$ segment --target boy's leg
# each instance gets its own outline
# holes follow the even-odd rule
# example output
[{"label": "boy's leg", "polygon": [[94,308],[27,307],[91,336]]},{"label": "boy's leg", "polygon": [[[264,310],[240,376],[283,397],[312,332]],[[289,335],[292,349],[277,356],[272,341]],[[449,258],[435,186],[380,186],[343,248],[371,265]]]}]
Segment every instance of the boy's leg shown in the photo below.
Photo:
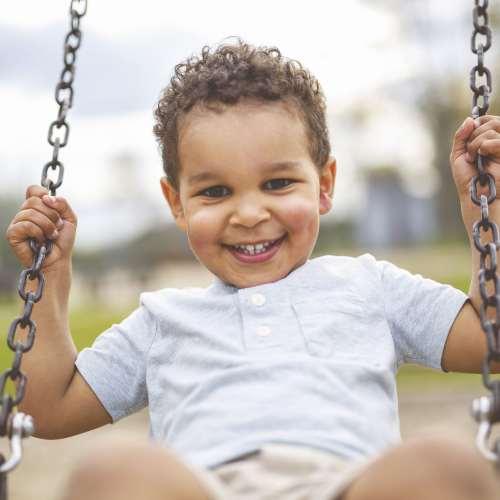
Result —
[{"label": "boy's leg", "polygon": [[209,496],[192,472],[174,455],[158,445],[128,441],[111,441],[106,445],[101,445],[80,462],[69,479],[63,495],[63,500],[204,500],[209,500]]},{"label": "boy's leg", "polygon": [[500,482],[491,464],[482,458],[478,451],[459,442],[441,438],[425,438],[427,439],[410,441],[386,453],[371,465],[348,489],[342,496],[342,500],[483,500],[500,500]]}]

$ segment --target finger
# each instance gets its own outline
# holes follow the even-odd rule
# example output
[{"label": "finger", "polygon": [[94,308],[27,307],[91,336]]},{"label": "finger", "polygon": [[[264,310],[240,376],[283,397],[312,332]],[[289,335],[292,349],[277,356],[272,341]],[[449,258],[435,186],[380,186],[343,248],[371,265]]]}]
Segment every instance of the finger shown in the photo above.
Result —
[{"label": "finger", "polygon": [[496,120],[500,119],[500,117],[499,117],[495,115],[484,115],[479,117],[474,120],[476,122],[480,125],[482,125],[492,120]]},{"label": "finger", "polygon": [[67,201],[64,197],[56,196],[56,197],[45,195],[47,196],[43,196],[42,201],[48,206],[56,210],[63,221],[67,221],[75,225],[77,224],[77,218],[75,214]]},{"label": "finger", "polygon": [[484,142],[489,140],[493,140],[500,139],[500,133],[493,130],[488,130],[482,134],[474,140],[468,143],[467,147],[467,151],[469,154],[471,159],[474,160],[479,150]]},{"label": "finger", "polygon": [[58,235],[57,227],[51,219],[36,210],[32,209],[21,210],[14,218],[13,221],[14,224],[25,221],[33,223],[41,229],[46,239],[56,239]]},{"label": "finger", "polygon": [[33,196],[40,198],[44,195],[48,194],[49,192],[47,189],[41,186],[37,185],[31,185],[27,188],[26,193],[26,199],[27,199]]},{"label": "finger", "polygon": [[466,153],[467,149],[467,142],[471,134],[474,130],[474,122],[472,118],[468,117],[464,121],[455,134],[452,148],[450,156],[451,163],[455,160],[460,156]]},{"label": "finger", "polygon": [[488,156],[500,158],[500,137],[495,139],[486,140],[479,146],[478,153],[484,156]]},{"label": "finger", "polygon": [[[472,141],[485,132],[490,130],[494,130],[500,133],[500,118],[495,116],[485,116],[475,120],[476,127],[469,139],[469,141]],[[485,118],[482,121],[481,118]]]},{"label": "finger", "polygon": [[55,224],[61,225],[62,221],[58,211],[54,209],[49,207],[38,197],[32,196],[23,203],[20,210],[32,209],[37,211],[46,216]]},{"label": "finger", "polygon": [[16,246],[27,241],[27,240],[31,238],[35,239],[39,243],[44,243],[46,240],[43,230],[37,225],[29,221],[21,221],[16,223],[12,223],[9,227],[6,233],[7,239],[12,246]]}]

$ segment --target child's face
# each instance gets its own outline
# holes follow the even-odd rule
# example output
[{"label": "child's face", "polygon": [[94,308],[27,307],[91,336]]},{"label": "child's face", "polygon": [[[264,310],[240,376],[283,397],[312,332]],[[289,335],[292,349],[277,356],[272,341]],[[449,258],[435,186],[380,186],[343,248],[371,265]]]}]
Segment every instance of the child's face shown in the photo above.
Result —
[{"label": "child's face", "polygon": [[220,113],[198,109],[190,111],[183,121],[179,132],[178,153],[180,166],[178,191],[174,189],[164,177],[161,182],[163,191],[170,206],[178,227],[186,232],[191,249],[202,264],[222,280],[240,289],[280,280],[309,259],[317,238],[319,227],[319,216],[330,210],[335,176],[335,162],[332,158],[320,173],[310,158],[304,125],[296,114],[282,103],[263,104],[247,102],[224,108]]}]

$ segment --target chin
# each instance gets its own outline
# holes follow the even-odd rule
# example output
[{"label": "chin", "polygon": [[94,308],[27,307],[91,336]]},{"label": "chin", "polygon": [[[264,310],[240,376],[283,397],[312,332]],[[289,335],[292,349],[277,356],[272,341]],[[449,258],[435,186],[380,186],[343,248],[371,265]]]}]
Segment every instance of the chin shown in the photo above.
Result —
[{"label": "chin", "polygon": [[278,281],[286,276],[286,274],[281,275],[267,276],[258,276],[252,277],[250,276],[242,277],[239,279],[233,281],[237,282],[232,285],[238,288],[247,288],[267,284],[272,283]]}]

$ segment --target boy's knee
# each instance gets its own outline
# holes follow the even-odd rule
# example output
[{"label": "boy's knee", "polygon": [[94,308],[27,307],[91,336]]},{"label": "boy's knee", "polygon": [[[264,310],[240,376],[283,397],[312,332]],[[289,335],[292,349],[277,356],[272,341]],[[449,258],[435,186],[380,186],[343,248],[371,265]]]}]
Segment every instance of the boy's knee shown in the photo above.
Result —
[{"label": "boy's knee", "polygon": [[183,463],[172,453],[160,446],[151,444],[132,441],[110,441],[94,448],[80,459],[70,477],[63,496],[63,500],[114,499],[128,500],[134,498],[142,498],[168,500],[198,499],[205,500],[206,496],[200,484]]},{"label": "boy's knee", "polygon": [[500,499],[498,484],[490,464],[483,459],[477,450],[458,441],[439,437],[432,437],[410,441],[388,452],[373,464],[352,486],[345,497],[346,500],[387,500],[405,498],[405,499],[452,500],[487,500]]},{"label": "boy's knee", "polygon": [[433,491],[455,492],[458,498],[484,499],[497,498],[490,495],[496,490],[495,478],[490,464],[483,459],[480,454],[473,446],[469,446],[459,441],[441,437],[430,437],[407,443],[403,451],[406,455],[404,462],[408,465],[408,478],[414,488],[429,493]]}]

